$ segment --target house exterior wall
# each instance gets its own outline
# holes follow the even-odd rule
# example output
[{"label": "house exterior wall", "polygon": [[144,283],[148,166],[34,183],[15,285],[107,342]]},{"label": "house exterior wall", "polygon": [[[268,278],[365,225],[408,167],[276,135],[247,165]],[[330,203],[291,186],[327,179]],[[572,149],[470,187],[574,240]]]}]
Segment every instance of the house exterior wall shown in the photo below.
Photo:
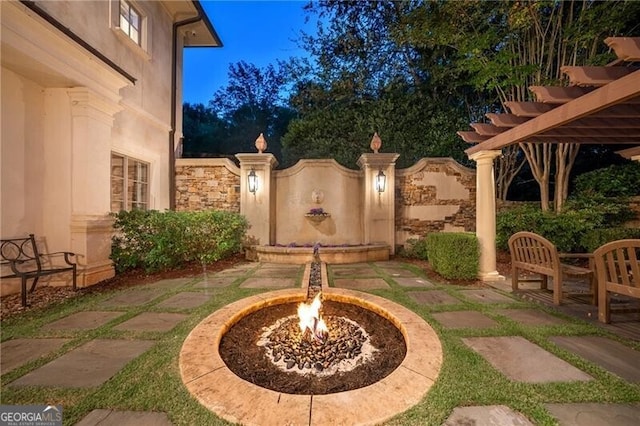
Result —
[{"label": "house exterior wall", "polygon": [[[162,2],[135,0],[131,2],[145,16],[146,34],[142,49],[117,28],[119,0],[81,1],[35,1],[36,6],[116,65],[121,71],[105,62],[58,29],[47,19],[16,0],[0,1],[2,25],[1,136],[1,198],[2,238],[9,238],[34,233],[47,251],[75,251],[80,268],[79,285],[87,286],[113,276],[114,270],[109,258],[112,220],[110,216],[111,153],[115,152],[149,164],[149,208],[163,210],[170,207],[169,184],[170,157],[172,45],[173,23],[188,16],[176,16],[178,9],[190,12],[194,5],[189,1],[166,5]],[[66,279],[54,275],[40,281],[52,284],[68,284]],[[181,69],[183,40],[178,36],[177,68]],[[15,290],[13,283],[3,280],[2,293]],[[176,92],[176,105],[182,104],[182,89],[179,83]],[[182,135],[181,129],[176,127],[176,140]]]}]

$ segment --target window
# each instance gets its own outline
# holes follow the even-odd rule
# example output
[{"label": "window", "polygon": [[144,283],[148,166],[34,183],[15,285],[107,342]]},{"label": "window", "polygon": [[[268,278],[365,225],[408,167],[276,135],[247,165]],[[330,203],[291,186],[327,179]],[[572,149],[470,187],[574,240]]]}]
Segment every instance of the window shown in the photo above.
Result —
[{"label": "window", "polygon": [[149,164],[116,153],[112,153],[111,158],[111,212],[117,212],[123,210],[139,209],[144,210],[148,210],[149,190]]},{"label": "window", "polygon": [[126,0],[120,0],[120,19],[119,21],[120,29],[132,39],[137,45],[141,45],[141,25],[142,21],[140,13]]}]

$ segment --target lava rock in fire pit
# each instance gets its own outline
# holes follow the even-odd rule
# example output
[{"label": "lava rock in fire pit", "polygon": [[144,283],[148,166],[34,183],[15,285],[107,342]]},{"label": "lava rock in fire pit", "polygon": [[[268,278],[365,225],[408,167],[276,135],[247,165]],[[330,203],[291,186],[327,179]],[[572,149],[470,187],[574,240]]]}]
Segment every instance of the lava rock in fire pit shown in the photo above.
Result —
[{"label": "lava rock in fire pit", "polygon": [[268,358],[283,370],[292,370],[295,365],[299,368],[295,371],[301,374],[313,374],[323,376],[333,374],[338,371],[349,371],[372,358],[376,350],[369,342],[369,335],[356,323],[344,317],[330,316],[325,319],[329,332],[329,337],[324,340],[318,340],[310,337],[307,331],[304,335],[300,330],[297,316],[290,316],[280,320],[262,334],[257,344],[264,347]]}]

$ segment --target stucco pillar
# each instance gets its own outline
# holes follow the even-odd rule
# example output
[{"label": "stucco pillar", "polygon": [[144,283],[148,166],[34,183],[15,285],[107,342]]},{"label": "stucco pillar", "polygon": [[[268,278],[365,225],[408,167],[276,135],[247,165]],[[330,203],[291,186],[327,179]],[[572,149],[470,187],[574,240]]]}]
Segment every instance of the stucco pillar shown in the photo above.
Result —
[{"label": "stucco pillar", "polygon": [[484,150],[471,155],[470,158],[476,162],[476,234],[478,238],[480,247],[479,270],[479,278],[484,281],[500,281],[506,279],[497,272],[496,263],[496,207],[495,182],[493,164],[493,160],[501,154],[501,151],[495,150]]},{"label": "stucco pillar", "polygon": [[71,110],[71,128],[70,132],[72,157],[71,162],[71,250],[78,254],[77,261],[81,268],[80,285],[90,285],[114,276],[114,270],[112,262],[109,258],[111,250],[112,220],[108,215],[110,208],[110,181],[111,139],[114,115],[123,108],[115,100],[109,99],[85,87],[67,89]]},{"label": "stucco pillar", "polygon": [[[275,226],[276,222],[275,211],[275,196],[276,190],[272,171],[278,164],[276,159],[272,154],[264,153],[241,153],[236,155],[240,163],[240,213],[245,216],[250,225],[247,235],[251,238],[255,238],[255,245],[275,245]],[[248,175],[253,170],[257,176],[258,182],[256,193],[250,193],[248,187]]]},{"label": "stucco pillar", "polygon": [[[393,153],[367,153],[360,156],[357,163],[364,173],[364,182],[363,189],[364,193],[363,212],[363,244],[385,243],[389,245],[391,254],[395,254],[395,162],[400,155]],[[385,176],[385,190],[381,192],[377,191],[375,184],[376,178],[381,170]]]}]

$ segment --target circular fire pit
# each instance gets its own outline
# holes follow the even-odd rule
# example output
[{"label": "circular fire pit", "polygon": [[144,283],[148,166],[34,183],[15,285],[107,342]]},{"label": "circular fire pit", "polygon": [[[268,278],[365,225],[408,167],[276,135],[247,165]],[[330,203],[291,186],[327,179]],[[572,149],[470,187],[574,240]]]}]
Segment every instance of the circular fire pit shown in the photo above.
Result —
[{"label": "circular fire pit", "polygon": [[379,381],[356,389],[325,394],[300,394],[273,390],[253,384],[239,377],[228,368],[220,354],[220,343],[226,333],[237,323],[249,315],[270,307],[304,302],[307,294],[300,290],[283,290],[253,296],[226,306],[203,320],[187,337],[180,354],[180,368],[183,382],[189,391],[203,405],[221,417],[232,422],[261,425],[270,424],[376,424],[406,410],[420,401],[436,380],[442,363],[442,352],[440,343],[433,329],[418,315],[399,305],[374,295],[341,289],[330,288],[323,292],[323,300],[349,305],[375,313],[401,332],[406,346],[406,355],[400,365]]}]

